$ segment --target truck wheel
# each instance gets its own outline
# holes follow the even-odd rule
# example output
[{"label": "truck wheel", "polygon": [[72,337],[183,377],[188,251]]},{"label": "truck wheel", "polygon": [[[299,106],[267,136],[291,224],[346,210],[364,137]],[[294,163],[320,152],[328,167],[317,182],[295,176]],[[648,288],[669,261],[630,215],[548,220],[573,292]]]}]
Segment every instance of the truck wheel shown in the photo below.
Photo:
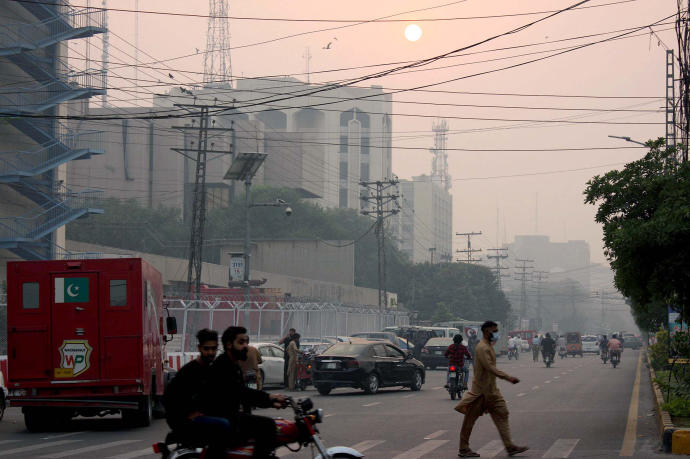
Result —
[{"label": "truck wheel", "polygon": [[44,410],[33,408],[24,408],[24,417],[25,425],[28,431],[33,433],[37,432],[41,432],[46,430],[49,424],[47,420],[48,418],[47,414]]},{"label": "truck wheel", "polygon": [[316,388],[320,395],[329,395],[332,389],[330,385],[326,385],[320,384],[315,386],[317,387]]},{"label": "truck wheel", "polygon": [[145,396],[139,399],[139,407],[135,410],[122,410],[122,419],[126,425],[136,427],[146,427],[150,425],[153,417],[153,405],[151,396]]},{"label": "truck wheel", "polygon": [[4,398],[5,397],[0,397],[0,419],[1,421],[4,416],[4,414],[6,406],[6,402]]},{"label": "truck wheel", "polygon": [[164,406],[162,402],[162,397],[158,396],[157,395],[154,399],[154,405],[152,409],[152,415],[153,419],[161,419],[165,418],[165,414],[166,414]]}]

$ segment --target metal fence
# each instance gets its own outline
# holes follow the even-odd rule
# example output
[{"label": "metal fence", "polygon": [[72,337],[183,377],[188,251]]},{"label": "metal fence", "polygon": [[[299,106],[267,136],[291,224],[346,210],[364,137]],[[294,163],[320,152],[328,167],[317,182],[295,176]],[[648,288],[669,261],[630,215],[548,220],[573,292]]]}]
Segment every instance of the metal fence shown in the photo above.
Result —
[{"label": "metal fence", "polygon": [[322,340],[326,337],[345,336],[360,332],[377,331],[384,327],[409,325],[409,318],[406,313],[395,311],[379,312],[371,309],[350,307],[334,303],[312,302],[268,302],[254,301],[250,302],[221,300],[193,300],[167,299],[169,313],[177,318],[179,335],[172,343],[168,344],[168,350],[187,352],[196,350],[195,333],[202,328],[210,328],[221,332],[229,326],[237,325],[246,327],[253,342],[276,342],[291,328],[295,328],[302,337]]}]

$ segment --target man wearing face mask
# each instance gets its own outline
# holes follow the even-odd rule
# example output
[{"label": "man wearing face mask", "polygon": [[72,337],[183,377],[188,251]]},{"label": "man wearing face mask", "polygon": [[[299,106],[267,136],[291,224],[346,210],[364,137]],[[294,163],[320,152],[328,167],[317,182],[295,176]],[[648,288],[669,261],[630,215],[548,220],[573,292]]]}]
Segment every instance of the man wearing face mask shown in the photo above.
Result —
[{"label": "man wearing face mask", "polygon": [[530,449],[526,446],[517,446],[512,442],[508,418],[509,414],[506,403],[496,385],[496,378],[504,379],[516,385],[520,380],[501,371],[496,366],[496,356],[493,346],[499,339],[498,324],[492,321],[487,321],[480,327],[484,338],[476,345],[474,360],[474,376],[471,390],[467,392],[455,409],[465,415],[460,434],[460,442],[459,457],[479,457],[480,455],[469,448],[469,440],[475,422],[481,415],[488,412],[497,428],[509,457]]},{"label": "man wearing face mask", "polygon": [[207,394],[210,414],[228,419],[233,430],[231,438],[234,442],[243,442],[251,439],[255,440],[254,458],[269,458],[276,445],[276,426],[274,420],[270,418],[246,414],[240,411],[243,404],[264,408],[272,407],[277,408],[284,408],[287,400],[284,396],[248,388],[245,384],[243,374],[239,362],[247,360],[249,339],[246,328],[233,326],[226,329],[221,339],[225,352],[217,358],[211,367],[209,390]]}]

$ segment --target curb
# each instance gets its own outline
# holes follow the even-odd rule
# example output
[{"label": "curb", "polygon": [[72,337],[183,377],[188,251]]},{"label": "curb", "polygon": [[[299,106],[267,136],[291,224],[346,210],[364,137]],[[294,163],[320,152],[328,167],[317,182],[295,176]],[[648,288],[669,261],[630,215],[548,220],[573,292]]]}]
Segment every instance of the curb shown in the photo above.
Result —
[{"label": "curb", "polygon": [[659,433],[664,452],[675,454],[690,454],[690,429],[682,428],[677,428],[673,423],[669,412],[661,409],[664,402],[663,395],[659,387],[654,380],[656,378],[656,374],[651,364],[651,360],[648,352],[646,352],[647,362],[649,370],[651,383],[655,398],[655,406],[657,413],[657,417],[659,424]]}]

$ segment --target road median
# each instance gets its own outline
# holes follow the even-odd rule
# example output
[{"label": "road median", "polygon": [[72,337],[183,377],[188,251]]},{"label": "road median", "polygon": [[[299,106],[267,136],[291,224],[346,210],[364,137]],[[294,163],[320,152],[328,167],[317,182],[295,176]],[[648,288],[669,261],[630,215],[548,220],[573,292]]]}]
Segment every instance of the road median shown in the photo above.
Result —
[{"label": "road median", "polygon": [[654,394],[660,438],[665,452],[669,453],[686,455],[690,454],[690,429],[686,428],[680,428],[675,426],[669,412],[663,409],[664,400],[663,395],[659,386],[655,381],[656,377],[656,373],[652,366],[649,354],[645,349],[652,388]]}]

